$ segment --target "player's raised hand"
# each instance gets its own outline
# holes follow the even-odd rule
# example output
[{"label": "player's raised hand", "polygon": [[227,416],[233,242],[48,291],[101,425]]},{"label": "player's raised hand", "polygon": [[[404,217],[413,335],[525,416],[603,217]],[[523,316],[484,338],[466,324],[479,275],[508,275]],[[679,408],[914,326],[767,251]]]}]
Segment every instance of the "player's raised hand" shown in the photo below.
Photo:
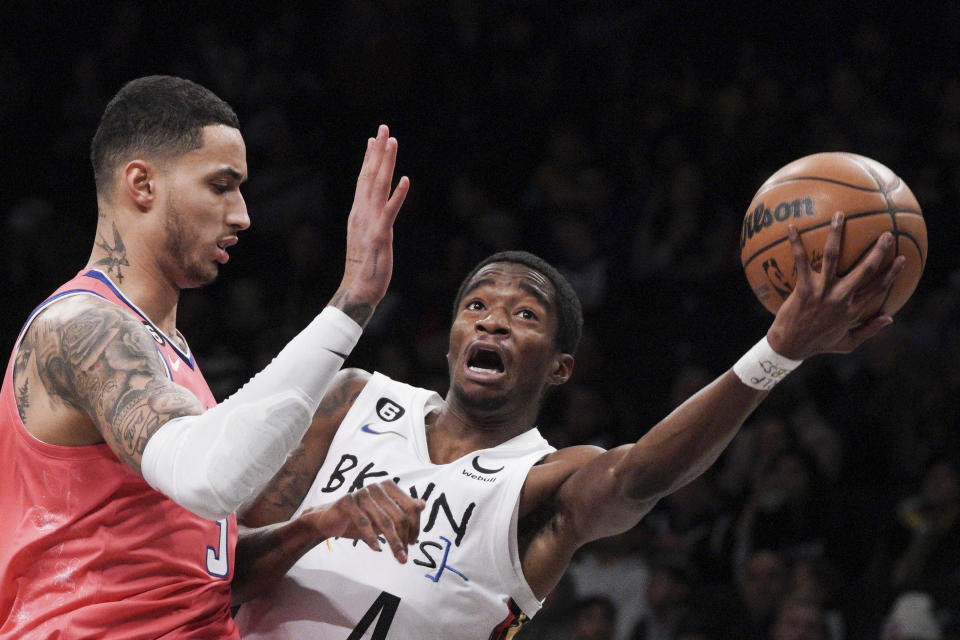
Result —
[{"label": "player's raised hand", "polygon": [[407,559],[407,547],[418,539],[420,514],[426,504],[422,500],[412,498],[401,490],[394,482],[387,480],[347,494],[331,504],[306,510],[300,518],[310,524],[324,537],[344,537],[362,540],[372,549],[379,551],[381,547],[377,536],[383,536],[397,560],[404,564]]},{"label": "player's raised hand", "polygon": [[866,321],[860,320],[878,297],[886,295],[898,273],[903,269],[905,258],[901,255],[884,268],[883,262],[893,243],[892,235],[888,232],[881,234],[868,254],[847,274],[840,276],[837,271],[844,221],[843,213],[837,212],[834,216],[824,245],[822,266],[819,274],[810,266],[800,235],[792,224],[789,228],[789,237],[797,271],[797,285],[780,308],[767,335],[771,347],[778,353],[788,358],[801,360],[819,353],[851,351],[893,321],[889,315],[878,315]]},{"label": "player's raised hand", "polygon": [[392,188],[398,145],[396,139],[390,136],[387,125],[380,125],[376,138],[368,139],[366,152],[357,182],[355,196],[347,224],[346,261],[342,283],[330,303],[342,310],[362,326],[369,320],[376,306],[385,294],[392,275],[393,261],[393,225],[409,189],[409,179],[405,176]]}]

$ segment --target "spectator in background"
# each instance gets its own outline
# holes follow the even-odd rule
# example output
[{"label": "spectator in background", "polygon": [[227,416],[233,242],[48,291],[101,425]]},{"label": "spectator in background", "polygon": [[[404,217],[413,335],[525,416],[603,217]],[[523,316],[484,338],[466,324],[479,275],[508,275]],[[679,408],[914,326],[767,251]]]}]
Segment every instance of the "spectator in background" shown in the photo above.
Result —
[{"label": "spectator in background", "polygon": [[589,596],[576,602],[573,627],[574,631],[574,640],[610,640],[613,636],[617,614],[616,608],[612,601],[602,596]]},{"label": "spectator in background", "polygon": [[884,622],[882,630],[881,640],[941,640],[942,635],[940,625],[934,614],[933,600],[928,594],[921,592],[905,592],[897,598]]},{"label": "spectator in background", "polygon": [[663,553],[679,553],[689,558],[704,581],[715,584],[730,579],[730,567],[726,559],[729,553],[730,533],[733,516],[715,485],[715,474],[710,469],[700,477],[663,500],[645,519],[641,526],[643,530],[649,537],[645,545],[651,558]]},{"label": "spectator in background", "polygon": [[754,548],[767,548],[779,550],[791,558],[824,556],[833,549],[831,545],[836,534],[833,528],[839,517],[832,506],[830,489],[818,474],[809,455],[797,448],[789,448],[774,456],[755,479],[747,500],[737,519],[734,530],[735,540],[734,563],[742,562]]},{"label": "spectator in background", "polygon": [[767,633],[782,599],[786,596],[789,588],[789,568],[785,556],[776,550],[759,549],[751,553],[738,577],[735,602],[729,609],[730,628],[733,633],[732,637],[745,640],[766,640]]},{"label": "spectator in background", "polygon": [[834,640],[829,634],[822,608],[816,602],[795,598],[788,598],[778,607],[768,639],[773,640]]},{"label": "spectator in background", "polygon": [[843,604],[844,578],[836,567],[824,558],[799,558],[791,567],[787,597],[815,603],[822,609],[826,624],[832,638],[844,638],[847,626]]},{"label": "spectator in background", "polygon": [[570,566],[569,573],[572,577],[577,595],[598,595],[609,599],[617,609],[616,639],[626,639],[635,624],[647,612],[647,602],[643,595],[648,585],[650,577],[649,563],[639,550],[643,548],[642,527],[636,527],[626,532],[591,543],[579,551]]},{"label": "spectator in background", "polygon": [[936,458],[930,462],[925,471],[918,491],[899,503],[885,540],[886,552],[890,564],[889,585],[893,590],[920,589],[954,605],[958,604],[960,587],[960,473],[955,462],[947,458]]},{"label": "spectator in background", "polygon": [[678,553],[664,553],[651,560],[650,579],[644,592],[644,597],[647,604],[646,613],[634,627],[630,640],[673,640],[678,629],[690,612],[692,592],[697,582],[695,569],[686,557]]}]

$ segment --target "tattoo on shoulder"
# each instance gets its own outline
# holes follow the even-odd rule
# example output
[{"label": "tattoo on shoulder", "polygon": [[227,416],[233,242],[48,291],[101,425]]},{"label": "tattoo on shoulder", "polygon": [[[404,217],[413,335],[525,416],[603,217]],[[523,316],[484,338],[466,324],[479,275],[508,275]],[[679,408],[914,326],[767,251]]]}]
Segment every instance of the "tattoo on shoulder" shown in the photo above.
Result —
[{"label": "tattoo on shoulder", "polygon": [[25,424],[26,418],[26,412],[30,405],[29,396],[29,380],[25,378],[23,384],[16,391],[16,402],[19,415],[21,422]]},{"label": "tattoo on shoulder", "polygon": [[52,402],[87,412],[106,438],[117,444],[114,449],[123,460],[135,467],[149,437],[167,420],[203,411],[199,401],[186,390],[169,382],[153,341],[139,322],[122,310],[98,305],[85,305],[50,320],[41,315],[31,328],[39,378]]},{"label": "tattoo on shoulder", "polygon": [[30,404],[29,395],[29,382],[28,375],[26,370],[33,351],[33,344],[32,335],[28,333],[21,342],[13,366],[13,381],[23,380],[19,387],[15,387],[15,400],[21,421],[25,423],[26,410],[28,409]]},{"label": "tattoo on shoulder", "polygon": [[118,282],[123,283],[123,278],[122,267],[129,266],[126,249],[119,231],[114,222],[113,227],[114,238],[112,247],[109,243],[102,235],[99,235],[95,245],[107,252],[107,256],[96,262],[94,266],[101,266],[106,268],[108,274],[116,276]]},{"label": "tattoo on shoulder", "polygon": [[355,378],[351,378],[345,384],[333,386],[326,392],[314,416],[324,419],[329,419],[334,417],[341,413],[345,413],[348,408],[352,405],[362,390],[364,384],[358,384],[359,379]]}]

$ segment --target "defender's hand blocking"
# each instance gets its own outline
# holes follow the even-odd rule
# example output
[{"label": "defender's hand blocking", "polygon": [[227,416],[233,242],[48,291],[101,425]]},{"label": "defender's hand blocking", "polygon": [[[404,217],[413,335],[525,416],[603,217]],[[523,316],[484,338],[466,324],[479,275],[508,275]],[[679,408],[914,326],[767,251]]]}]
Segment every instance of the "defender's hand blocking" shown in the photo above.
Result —
[{"label": "defender's hand blocking", "polygon": [[770,345],[778,354],[791,359],[802,360],[813,355],[830,352],[848,353],[893,321],[891,316],[879,315],[862,324],[858,320],[878,297],[886,294],[898,273],[903,269],[905,258],[901,256],[892,261],[886,269],[880,268],[894,241],[889,231],[881,234],[867,256],[847,274],[841,277],[837,272],[844,218],[840,211],[834,215],[824,247],[822,267],[819,273],[813,270],[807,258],[800,235],[792,224],[789,229],[789,236],[797,271],[797,285],[779,310],[767,336]]},{"label": "defender's hand blocking", "polygon": [[398,146],[396,139],[390,136],[387,125],[380,125],[376,138],[369,139],[361,170],[358,178],[354,201],[348,218],[346,260],[342,283],[331,302],[362,326],[369,320],[376,306],[385,294],[392,275],[393,257],[393,225],[409,189],[409,179],[405,176],[400,179],[392,194],[391,189]]},{"label": "defender's hand blocking", "polygon": [[373,550],[380,551],[379,534],[385,538],[394,555],[401,564],[407,561],[407,546],[416,542],[419,534],[420,513],[425,507],[423,500],[412,498],[401,490],[394,482],[387,480],[347,494],[331,504],[306,510],[300,518],[310,523],[324,538],[343,537],[362,540]]}]

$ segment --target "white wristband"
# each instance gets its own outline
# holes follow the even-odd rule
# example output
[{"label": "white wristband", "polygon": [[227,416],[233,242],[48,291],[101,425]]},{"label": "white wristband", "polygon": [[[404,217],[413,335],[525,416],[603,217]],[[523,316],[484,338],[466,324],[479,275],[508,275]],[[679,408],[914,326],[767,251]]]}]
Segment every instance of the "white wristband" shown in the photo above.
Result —
[{"label": "white wristband", "polygon": [[773,351],[765,336],[734,364],[733,370],[743,383],[752,388],[765,391],[769,391],[792,371],[804,361],[789,359]]}]

